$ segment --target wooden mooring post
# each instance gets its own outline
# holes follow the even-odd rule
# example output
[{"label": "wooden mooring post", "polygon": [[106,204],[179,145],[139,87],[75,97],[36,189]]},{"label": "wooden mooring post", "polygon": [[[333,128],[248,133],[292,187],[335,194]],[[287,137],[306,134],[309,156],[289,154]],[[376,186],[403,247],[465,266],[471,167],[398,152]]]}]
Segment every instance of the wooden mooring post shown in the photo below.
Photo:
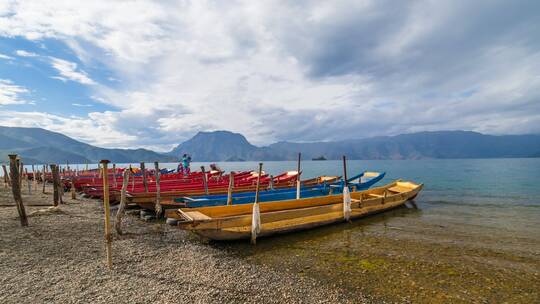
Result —
[{"label": "wooden mooring post", "polygon": [[160,203],[160,175],[159,164],[156,160],[156,162],[154,162],[155,171],[156,191],[156,197],[155,206],[156,218],[160,218],[163,211],[162,207]]},{"label": "wooden mooring post", "polygon": [[18,170],[19,173],[18,178],[19,188],[22,188],[23,174],[23,169],[24,165],[23,162],[21,162],[19,158],[17,158]]},{"label": "wooden mooring post", "polygon": [[2,168],[4,176],[4,184],[5,188],[8,188],[10,185],[11,184],[9,175],[5,164],[2,164]]},{"label": "wooden mooring post", "polygon": [[46,181],[47,183],[46,179],[47,165],[43,165],[42,176],[42,193],[45,194],[46,192],[45,193]]},{"label": "wooden mooring post", "polygon": [[300,199],[301,184],[300,179],[301,171],[301,153],[298,153],[297,170],[296,184],[297,188],[296,199]]},{"label": "wooden mooring post", "polygon": [[232,205],[232,196],[234,185],[234,172],[231,171],[229,175],[229,183],[228,192],[227,201],[227,205]]},{"label": "wooden mooring post", "polygon": [[122,217],[125,211],[125,210],[127,203],[126,194],[130,176],[131,176],[131,171],[129,170],[124,170],[123,175],[120,204],[116,214],[115,223],[115,228],[118,234],[121,235],[123,234],[121,227]]},{"label": "wooden mooring post", "polygon": [[76,177],[72,176],[70,181],[70,185],[71,199],[76,200],[76,192],[74,180],[74,178]]},{"label": "wooden mooring post", "polygon": [[107,174],[108,170],[108,166],[109,160],[101,160],[102,169],[104,173],[105,172],[103,180],[103,198],[105,218],[105,226],[104,233],[106,244],[106,250],[107,264],[109,269],[112,269],[112,240],[111,231],[110,216],[109,193],[109,188]]},{"label": "wooden mooring post", "polygon": [[19,215],[21,226],[25,227],[28,226],[28,221],[22,199],[20,185],[19,181],[20,179],[20,174],[18,160],[16,154],[9,154],[10,162],[10,169],[12,185],[12,192],[17,208]]},{"label": "wooden mooring post", "polygon": [[205,194],[208,195],[209,193],[208,188],[207,175],[206,177],[205,167],[203,166],[201,166],[202,175],[204,190],[205,190]]},{"label": "wooden mooring post", "polygon": [[140,163],[140,168],[142,172],[143,185],[145,190],[145,193],[148,193],[148,187],[147,176],[145,167],[145,163],[143,162]]},{"label": "wooden mooring post", "polygon": [[57,179],[59,175],[57,174],[58,170],[58,166],[55,164],[50,164],[50,166],[53,182],[53,206],[57,207],[59,204],[60,199],[60,195],[58,187],[59,181],[58,183]]},{"label": "wooden mooring post", "polygon": [[35,191],[37,191],[37,180],[36,176],[37,176],[34,164],[32,164],[32,173],[33,177],[32,182],[34,190]]},{"label": "wooden mooring post", "polygon": [[252,210],[252,216],[251,239],[251,244],[255,245],[257,236],[260,232],[261,227],[261,223],[259,203],[260,181],[262,173],[262,171],[263,163],[259,163],[258,175],[256,185],[255,199]]},{"label": "wooden mooring post", "polygon": [[113,164],[113,169],[112,167],[113,175],[113,187],[116,188],[117,186],[116,171],[116,164]]}]

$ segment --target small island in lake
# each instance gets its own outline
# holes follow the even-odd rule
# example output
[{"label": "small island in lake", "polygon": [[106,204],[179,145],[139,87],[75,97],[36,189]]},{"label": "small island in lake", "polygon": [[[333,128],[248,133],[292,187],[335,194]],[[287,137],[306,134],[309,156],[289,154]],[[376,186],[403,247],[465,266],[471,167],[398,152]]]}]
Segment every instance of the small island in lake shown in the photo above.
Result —
[{"label": "small island in lake", "polygon": [[323,161],[328,160],[323,156],[321,154],[321,156],[313,158],[311,159],[314,161]]}]

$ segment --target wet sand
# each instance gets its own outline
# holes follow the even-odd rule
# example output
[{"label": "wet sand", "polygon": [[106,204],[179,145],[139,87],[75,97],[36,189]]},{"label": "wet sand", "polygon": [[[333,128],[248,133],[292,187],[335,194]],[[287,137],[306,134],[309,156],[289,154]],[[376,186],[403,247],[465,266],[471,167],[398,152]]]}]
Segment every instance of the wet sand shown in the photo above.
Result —
[{"label": "wet sand", "polygon": [[[63,213],[29,217],[30,227],[20,228],[15,207],[0,207],[1,246],[0,251],[0,303],[14,303],[23,301],[64,303],[69,302],[128,302],[132,303],[193,301],[197,303],[220,302],[309,303],[384,302],[407,303],[534,303],[540,301],[540,256],[536,240],[494,235],[490,238],[458,227],[418,221],[415,216],[420,210],[409,207],[357,221],[278,237],[260,239],[255,247],[243,242],[229,243],[209,242],[161,223],[141,221],[137,215],[126,216],[125,224],[126,236],[116,236],[113,245],[115,270],[107,271],[104,259],[102,205],[95,200],[80,199],[61,206]],[[26,204],[52,201],[51,194],[22,197]],[[9,193],[0,188],[0,204],[9,204],[11,200]],[[29,213],[45,207],[28,207]]]}]

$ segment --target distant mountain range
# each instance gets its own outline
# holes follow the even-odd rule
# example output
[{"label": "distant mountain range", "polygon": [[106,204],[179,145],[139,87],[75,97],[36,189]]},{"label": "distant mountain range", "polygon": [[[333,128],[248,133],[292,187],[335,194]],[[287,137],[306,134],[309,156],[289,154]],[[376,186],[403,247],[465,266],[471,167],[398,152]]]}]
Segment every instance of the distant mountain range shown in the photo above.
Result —
[{"label": "distant mountain range", "polygon": [[103,159],[107,159],[113,162],[120,163],[127,163],[143,161],[153,162],[157,160],[163,162],[176,160],[176,158],[144,149],[108,149],[96,147],[73,139],[62,134],[39,128],[28,128],[6,127],[0,126],[0,158],[2,162],[7,162],[7,155],[13,153],[20,155],[25,164],[62,163],[75,163],[82,164],[87,162],[92,163],[96,163]]},{"label": "distant mountain range", "polygon": [[172,152],[175,156],[184,153],[190,153],[195,160],[204,161],[251,160],[295,160],[299,151],[305,159],[309,159],[323,157],[327,159],[339,159],[343,154],[352,159],[422,159],[445,158],[497,158],[540,157],[540,135],[515,135],[495,136],[466,131],[449,131],[423,132],[393,136],[376,137],[329,142],[299,143],[287,142],[280,142],[264,147],[257,147],[251,144],[240,134],[225,131],[201,132],[189,140],[176,147]]},{"label": "distant mountain range", "polygon": [[338,159],[344,154],[350,159],[419,159],[442,158],[497,158],[540,157],[540,135],[515,135],[495,136],[466,131],[451,131],[423,132],[393,136],[376,137],[329,142],[304,143],[280,142],[264,147],[257,147],[248,142],[243,135],[226,131],[200,132],[190,139],[182,143],[168,153],[159,153],[144,149],[107,149],[97,147],[77,141],[64,135],[39,128],[22,128],[0,127],[0,159],[5,162],[9,153],[20,154],[26,164],[39,163],[64,163],[68,161],[72,163],[96,163],[103,158],[118,163],[130,163],[144,161],[174,162],[178,160],[182,154],[189,153],[194,161],[295,160],[298,152],[302,153],[304,159],[323,157],[327,159]]}]

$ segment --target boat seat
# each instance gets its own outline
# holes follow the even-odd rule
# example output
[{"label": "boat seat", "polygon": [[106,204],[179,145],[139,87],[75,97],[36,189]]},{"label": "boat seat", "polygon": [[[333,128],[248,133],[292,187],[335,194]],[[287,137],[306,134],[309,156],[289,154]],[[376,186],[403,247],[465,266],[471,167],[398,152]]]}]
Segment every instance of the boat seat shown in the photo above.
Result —
[{"label": "boat seat", "polygon": [[193,202],[208,201],[208,199],[206,198],[199,198],[185,197],[180,198],[184,201],[189,202]]},{"label": "boat seat", "polygon": [[367,195],[377,198],[382,198],[385,196],[383,195],[378,194],[370,193]]},{"label": "boat seat", "polygon": [[208,220],[212,218],[200,212],[196,211],[187,211],[189,212],[184,212],[185,214],[194,220]]},{"label": "boat seat", "polygon": [[406,192],[411,190],[410,188],[399,186],[395,185],[397,186],[394,186],[390,188],[388,188],[388,190],[393,192],[400,193]]}]

